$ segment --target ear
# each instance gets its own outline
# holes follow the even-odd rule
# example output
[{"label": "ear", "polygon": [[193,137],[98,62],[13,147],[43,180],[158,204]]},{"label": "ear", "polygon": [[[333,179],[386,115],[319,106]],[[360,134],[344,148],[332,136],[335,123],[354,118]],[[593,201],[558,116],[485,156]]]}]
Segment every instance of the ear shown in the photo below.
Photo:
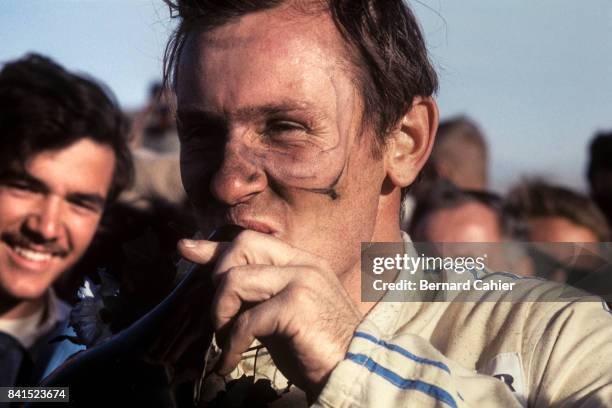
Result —
[{"label": "ear", "polygon": [[396,127],[387,138],[387,142],[384,153],[387,176],[394,185],[401,188],[409,185],[413,182],[431,154],[437,128],[439,116],[437,105],[433,98],[416,96],[411,107],[406,113]]}]

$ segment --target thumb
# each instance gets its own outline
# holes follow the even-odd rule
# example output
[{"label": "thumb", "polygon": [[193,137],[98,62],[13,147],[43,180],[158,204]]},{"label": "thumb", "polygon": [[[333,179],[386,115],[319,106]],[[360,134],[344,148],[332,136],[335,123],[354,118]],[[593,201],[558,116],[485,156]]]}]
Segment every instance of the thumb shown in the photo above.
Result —
[{"label": "thumb", "polygon": [[192,262],[200,264],[206,264],[215,261],[227,246],[227,243],[222,243],[204,240],[199,240],[183,239],[178,242],[177,249],[184,258]]}]

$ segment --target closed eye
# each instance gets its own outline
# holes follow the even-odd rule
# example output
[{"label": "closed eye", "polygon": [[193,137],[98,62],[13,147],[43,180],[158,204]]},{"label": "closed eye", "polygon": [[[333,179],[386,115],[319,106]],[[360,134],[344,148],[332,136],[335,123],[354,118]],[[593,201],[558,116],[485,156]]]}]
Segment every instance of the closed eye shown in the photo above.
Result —
[{"label": "closed eye", "polygon": [[97,194],[77,193],[70,193],[66,198],[68,202],[79,209],[94,213],[98,213],[102,212],[105,203],[105,199],[101,196]]},{"label": "closed eye", "polygon": [[291,121],[275,121],[267,124],[266,133],[271,136],[282,135],[280,134],[291,132],[307,132],[307,127],[299,123]]},{"label": "closed eye", "polygon": [[10,181],[5,184],[9,187],[16,189],[33,192],[41,192],[41,189],[37,186],[26,182],[18,181]]},{"label": "closed eye", "polygon": [[77,200],[73,200],[72,199],[71,204],[77,207],[88,211],[95,212],[99,212],[100,208],[94,203],[86,201]]},{"label": "closed eye", "polygon": [[13,189],[25,192],[38,193],[46,193],[48,190],[44,183],[40,182],[34,178],[24,174],[25,175],[13,175],[3,178],[0,183],[12,189]]}]

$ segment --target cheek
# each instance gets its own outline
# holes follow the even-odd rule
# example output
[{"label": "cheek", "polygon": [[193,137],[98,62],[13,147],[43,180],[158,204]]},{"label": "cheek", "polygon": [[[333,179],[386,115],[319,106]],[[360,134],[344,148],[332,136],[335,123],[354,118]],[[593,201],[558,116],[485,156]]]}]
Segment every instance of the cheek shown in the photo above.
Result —
[{"label": "cheek", "polygon": [[292,156],[277,156],[264,154],[261,159],[261,164],[265,169],[267,174],[278,182],[287,186],[302,189],[321,189],[333,187],[337,182],[341,176],[346,166],[346,151],[341,147],[337,147],[327,150],[322,150],[314,152],[309,152],[298,157]]},{"label": "cheek", "polygon": [[80,257],[88,247],[92,240],[99,225],[100,217],[82,217],[74,216],[66,223],[73,247],[72,257]]},{"label": "cheek", "polygon": [[18,222],[23,219],[28,214],[29,202],[28,200],[21,198],[14,197],[5,191],[0,191],[0,223],[3,227],[10,224]]}]

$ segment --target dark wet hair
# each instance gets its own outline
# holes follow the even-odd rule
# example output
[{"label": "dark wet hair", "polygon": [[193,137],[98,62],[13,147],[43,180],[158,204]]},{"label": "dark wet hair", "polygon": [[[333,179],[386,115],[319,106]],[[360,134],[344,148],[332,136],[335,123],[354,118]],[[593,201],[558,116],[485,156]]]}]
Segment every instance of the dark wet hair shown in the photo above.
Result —
[{"label": "dark wet hair", "polygon": [[64,149],[80,139],[89,138],[98,143],[110,146],[115,154],[115,165],[113,178],[106,201],[112,202],[131,181],[133,177],[133,164],[127,141],[127,122],[110,92],[103,86],[92,79],[70,73],[50,59],[36,54],[30,54],[18,60],[7,63],[0,72],[0,173],[9,170],[16,165],[24,166],[27,160],[44,151]]}]

